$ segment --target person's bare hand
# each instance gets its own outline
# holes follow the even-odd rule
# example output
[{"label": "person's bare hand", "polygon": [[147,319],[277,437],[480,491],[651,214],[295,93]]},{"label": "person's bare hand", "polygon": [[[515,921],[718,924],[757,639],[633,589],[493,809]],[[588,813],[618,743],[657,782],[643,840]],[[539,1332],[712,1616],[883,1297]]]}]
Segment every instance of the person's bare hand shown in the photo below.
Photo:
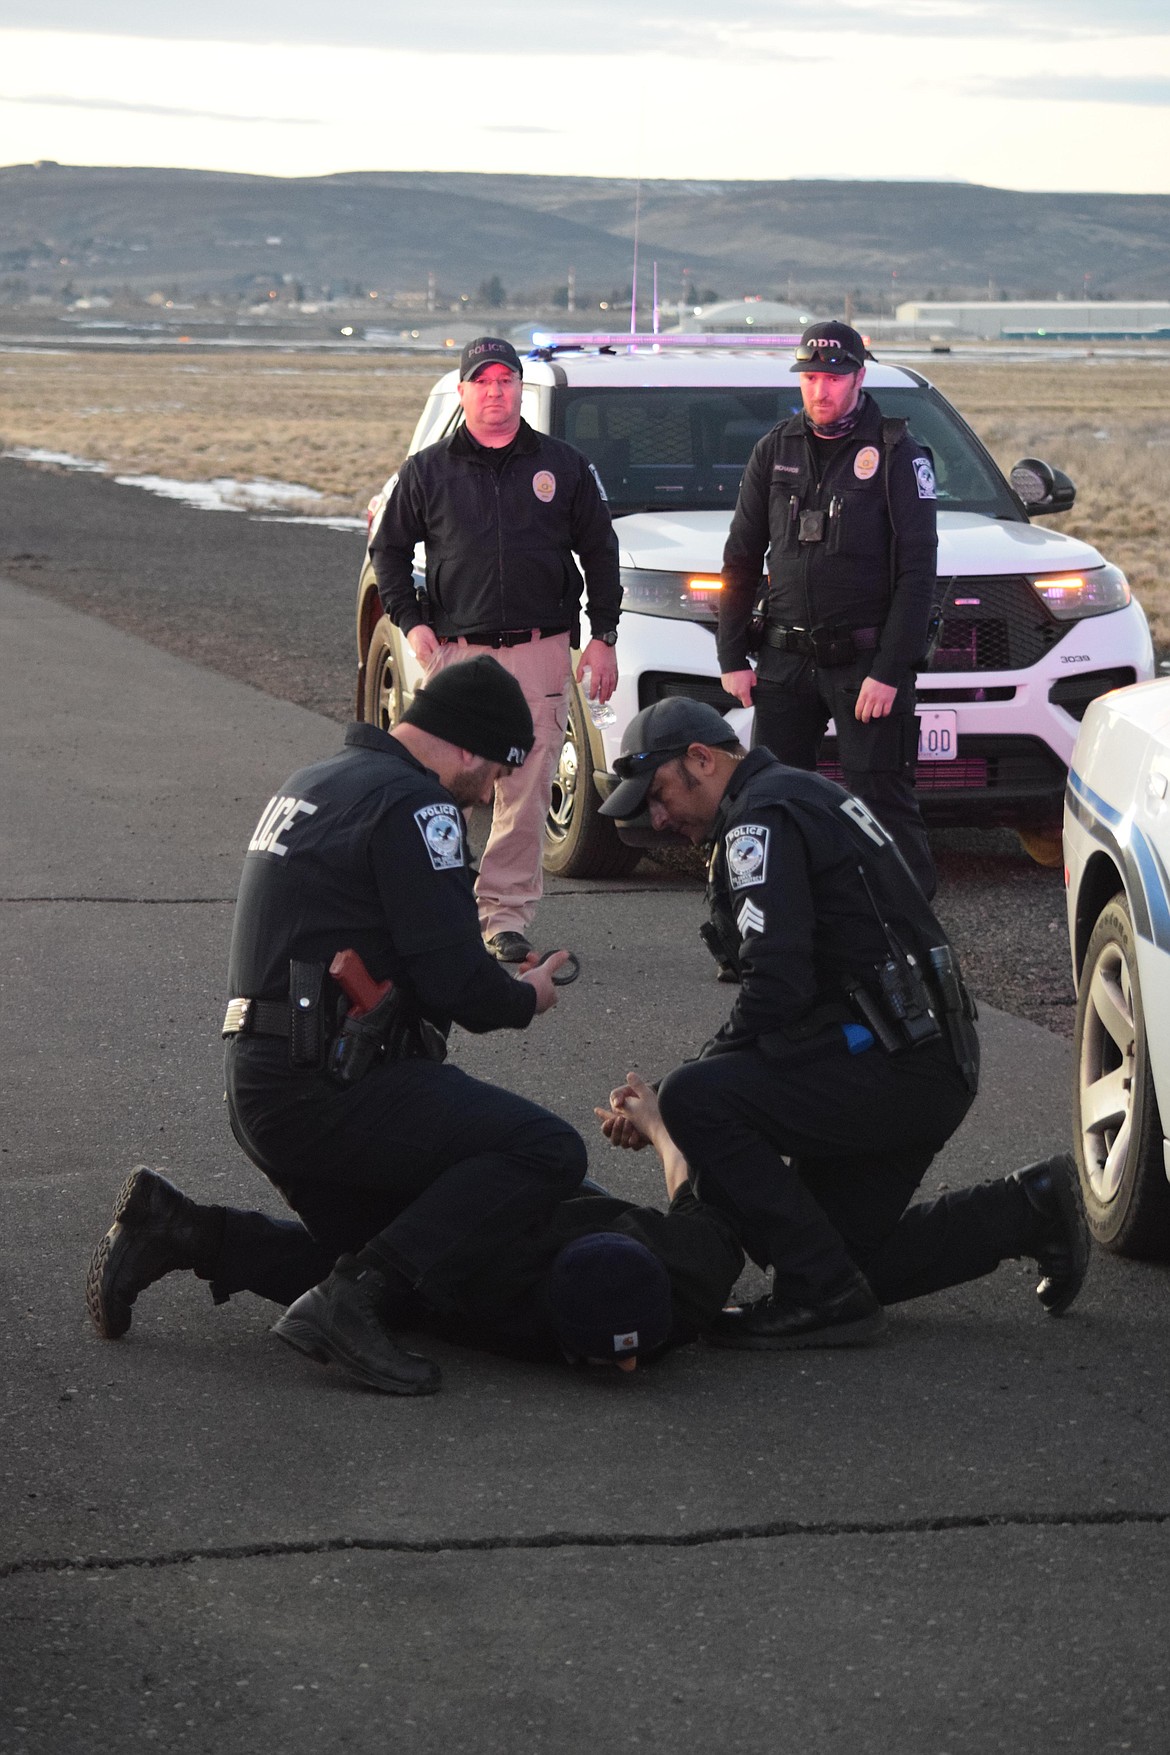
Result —
[{"label": "person's bare hand", "polygon": [[426,665],[439,649],[439,640],[432,627],[427,624],[420,624],[409,630],[406,636],[409,645],[420,664]]},{"label": "person's bare hand", "polygon": [[612,1145],[638,1151],[652,1142],[652,1135],[661,1122],[656,1095],[636,1072],[630,1072],[624,1084],[610,1092],[609,1109],[595,1108],[603,1133]]},{"label": "person's bare hand", "polygon": [[603,703],[609,700],[618,680],[618,665],[615,649],[604,642],[592,638],[582,653],[575,672],[576,681],[581,684],[586,667],[591,670],[594,698]]},{"label": "person's bare hand", "polygon": [[564,949],[549,954],[542,962],[534,951],[521,964],[519,979],[533,986],[537,992],[536,1015],[541,1015],[556,1005],[559,991],[553,982],[553,975],[570,960],[570,953]]},{"label": "person's bare hand", "polygon": [[866,723],[873,719],[887,716],[891,713],[897,694],[896,687],[882,683],[871,676],[865,678],[859,688],[855,710],[855,716],[858,721]]},{"label": "person's bare hand", "polygon": [[734,696],[744,708],[750,709],[753,704],[753,692],[756,680],[756,673],[750,668],[721,674],[721,683],[726,692]]}]

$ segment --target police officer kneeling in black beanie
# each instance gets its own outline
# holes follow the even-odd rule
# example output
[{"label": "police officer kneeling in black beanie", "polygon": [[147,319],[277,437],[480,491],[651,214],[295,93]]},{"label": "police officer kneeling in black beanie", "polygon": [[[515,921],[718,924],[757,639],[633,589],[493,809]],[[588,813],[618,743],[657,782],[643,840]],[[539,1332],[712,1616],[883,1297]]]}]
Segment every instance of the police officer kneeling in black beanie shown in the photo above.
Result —
[{"label": "police officer kneeling in black beanie", "polygon": [[[980,1057],[974,1017],[953,950],[892,838],[859,799],[817,774],[785,766],[762,747],[746,754],[714,707],[676,696],[648,706],[628,725],[615,766],[620,781],[601,810],[629,821],[648,811],[651,825],[712,845],[705,940],[742,978],[729,1018],[698,1055],[666,1076],[657,1092],[663,1124],[686,1162],[700,1200],[732,1216],[749,1255],[774,1271],[771,1295],[716,1322],[713,1339],[749,1349],[867,1342],[883,1325],[883,1306],[981,1276],[1009,1257],[1032,1256],[1040,1268],[1038,1295],[1046,1312],[1059,1316],[1077,1296],[1088,1265],[1089,1238],[1073,1160],[1066,1154],[919,1206],[908,1205],[932,1159],[961,1122],[975,1095]],[[615,1144],[637,1144],[619,1122],[606,1126]]]},{"label": "police officer kneeling in black beanie", "polygon": [[[518,683],[486,655],[435,676],[390,734],[364,723],[349,726],[342,753],[294,773],[264,809],[245,856],[230,955],[226,1061],[227,1101],[235,1138],[298,1215],[299,1222],[196,1206],[152,1170],[136,1170],[120,1192],[112,1226],[90,1262],[86,1297],[95,1326],[108,1339],[126,1333],[138,1292],[169,1271],[186,1267],[209,1281],[217,1301],[246,1288],[293,1305],[274,1327],[278,1337],[317,1361],[336,1361],[369,1388],[400,1394],[430,1393],[440,1386],[435,1364],[398,1346],[392,1335],[418,1295],[437,1311],[457,1306],[460,1285],[582,1182],[587,1154],[576,1130],[551,1112],[442,1063],[451,1022],[475,1033],[525,1026],[557,1002],[553,976],[568,954],[558,953],[512,977],[483,946],[474,895],[462,808],[490,801],[497,778],[523,762],[534,740],[531,716]],[[356,952],[375,986],[372,1011],[346,996],[328,971],[338,952]]]}]

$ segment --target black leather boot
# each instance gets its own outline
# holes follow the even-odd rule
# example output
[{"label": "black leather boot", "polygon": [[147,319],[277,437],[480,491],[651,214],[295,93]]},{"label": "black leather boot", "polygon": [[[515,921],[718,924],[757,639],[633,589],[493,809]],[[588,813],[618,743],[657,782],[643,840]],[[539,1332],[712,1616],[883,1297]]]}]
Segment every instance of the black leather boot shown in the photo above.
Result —
[{"label": "black leather boot", "polygon": [[86,1280],[86,1307],[99,1334],[105,1339],[120,1339],[130,1328],[133,1304],[141,1291],[171,1271],[203,1269],[205,1277],[211,1273],[222,1236],[222,1214],[214,1208],[199,1207],[158,1172],[141,1165],[130,1172],[116,1200],[112,1226],[98,1244],[91,1259]]},{"label": "black leather boot", "polygon": [[866,1344],[878,1337],[885,1325],[885,1314],[864,1277],[858,1274],[835,1293],[809,1306],[796,1306],[771,1295],[746,1306],[726,1309],[706,1337],[718,1347],[748,1350],[789,1350]]},{"label": "black leather boot", "polygon": [[376,1268],[361,1265],[351,1257],[342,1257],[326,1280],[297,1299],[273,1326],[271,1332],[291,1347],[321,1363],[336,1362],[364,1386],[390,1394],[413,1395],[433,1393],[440,1387],[441,1375],[437,1364],[399,1347],[385,1326],[388,1282]]},{"label": "black leather boot", "polygon": [[1047,1314],[1059,1317],[1074,1302],[1084,1281],[1090,1261],[1090,1236],[1074,1158],[1066,1152],[1019,1170],[1010,1178],[1019,1184],[1031,1210],[1031,1233],[1019,1253],[1034,1257],[1042,1276],[1035,1291]]}]

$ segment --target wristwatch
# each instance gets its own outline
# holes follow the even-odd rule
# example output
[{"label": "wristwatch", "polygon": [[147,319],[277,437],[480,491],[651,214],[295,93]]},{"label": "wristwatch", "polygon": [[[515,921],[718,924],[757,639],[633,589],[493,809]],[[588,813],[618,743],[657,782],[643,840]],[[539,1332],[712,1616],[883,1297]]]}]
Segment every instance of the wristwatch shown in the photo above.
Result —
[{"label": "wristwatch", "polygon": [[610,647],[616,646],[618,638],[617,630],[609,630],[604,632],[593,635],[593,638]]}]

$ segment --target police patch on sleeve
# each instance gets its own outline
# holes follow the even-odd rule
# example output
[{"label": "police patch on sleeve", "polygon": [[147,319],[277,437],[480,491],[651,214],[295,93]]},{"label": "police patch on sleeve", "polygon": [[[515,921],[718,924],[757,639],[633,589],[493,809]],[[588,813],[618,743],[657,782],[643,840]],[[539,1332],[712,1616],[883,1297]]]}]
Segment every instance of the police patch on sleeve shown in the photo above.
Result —
[{"label": "police patch on sleeve", "polygon": [[416,811],[414,815],[433,867],[437,871],[454,869],[464,866],[463,821],[455,804],[437,803]]},{"label": "police patch on sleeve", "polygon": [[602,500],[608,503],[608,497],[601,477],[597,469],[592,462],[588,462],[588,468],[589,472],[594,480]]},{"label": "police patch on sleeve", "polygon": [[766,876],[769,829],[765,826],[751,825],[738,825],[729,832],[726,838],[726,855],[730,886],[733,891],[765,882]]},{"label": "police patch on sleeve", "polygon": [[918,498],[933,500],[937,498],[935,477],[931,461],[923,455],[914,459],[913,465],[917,481]]}]

